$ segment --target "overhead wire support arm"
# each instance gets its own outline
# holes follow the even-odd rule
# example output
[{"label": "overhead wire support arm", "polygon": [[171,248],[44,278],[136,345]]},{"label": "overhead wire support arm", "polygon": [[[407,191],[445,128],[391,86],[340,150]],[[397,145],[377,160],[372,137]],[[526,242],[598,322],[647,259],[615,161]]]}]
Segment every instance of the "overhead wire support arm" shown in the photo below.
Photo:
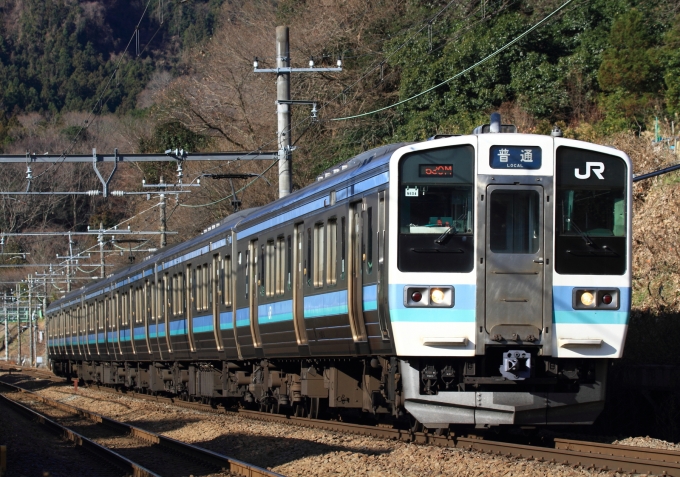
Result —
[{"label": "overhead wire support arm", "polygon": [[[255,151],[257,152],[225,152],[203,153],[186,153],[186,157],[181,160],[185,161],[227,161],[250,160],[274,160],[278,158],[278,152]],[[0,163],[27,163],[27,156],[30,163],[42,163],[49,164],[65,162],[70,163],[83,163],[92,162],[94,154],[64,156],[59,154],[52,154],[36,155],[34,152],[27,155],[0,155]],[[119,163],[124,162],[150,162],[177,161],[176,157],[163,154],[122,153],[116,152],[113,154],[96,154],[96,163],[109,162]]]}]

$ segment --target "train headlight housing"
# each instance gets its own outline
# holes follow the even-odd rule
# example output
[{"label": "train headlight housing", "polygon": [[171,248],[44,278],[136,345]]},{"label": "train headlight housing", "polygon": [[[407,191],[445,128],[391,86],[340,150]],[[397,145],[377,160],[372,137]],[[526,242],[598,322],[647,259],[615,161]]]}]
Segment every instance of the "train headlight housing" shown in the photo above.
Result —
[{"label": "train headlight housing", "polygon": [[620,305],[620,293],[619,289],[592,288],[584,289],[574,288],[572,294],[572,305],[573,309],[619,310]]},{"label": "train headlight housing", "polygon": [[450,286],[408,286],[404,288],[404,306],[409,307],[453,307],[454,303],[454,287]]}]

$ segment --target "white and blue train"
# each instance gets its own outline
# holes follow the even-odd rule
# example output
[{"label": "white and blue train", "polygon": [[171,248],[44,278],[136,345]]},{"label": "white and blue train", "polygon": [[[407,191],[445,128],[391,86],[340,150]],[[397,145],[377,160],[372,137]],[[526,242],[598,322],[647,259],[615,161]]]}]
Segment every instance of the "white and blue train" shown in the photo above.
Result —
[{"label": "white and blue train", "polygon": [[197,238],[163,250],[134,265],[51,303],[47,311],[50,362],[55,372],[93,382],[207,401],[239,402],[269,410],[313,416],[353,413],[389,420],[409,419],[435,430],[462,423],[480,426],[592,423],[603,408],[608,364],[622,355],[631,304],[631,162],[626,154],[616,149],[560,137],[520,134],[493,114],[491,124],[478,127],[472,135],[442,137],[419,143],[388,145],[364,153],[325,172],[315,183],[261,208],[236,212]]}]

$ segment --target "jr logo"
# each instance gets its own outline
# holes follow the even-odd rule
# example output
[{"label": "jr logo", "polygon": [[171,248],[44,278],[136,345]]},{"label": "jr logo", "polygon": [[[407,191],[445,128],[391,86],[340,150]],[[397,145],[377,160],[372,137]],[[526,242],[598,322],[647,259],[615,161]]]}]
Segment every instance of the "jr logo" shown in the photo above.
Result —
[{"label": "jr logo", "polygon": [[603,173],[605,169],[605,165],[601,162],[586,162],[586,169],[585,173],[581,174],[578,168],[575,169],[575,177],[579,179],[589,179],[592,171],[598,179],[603,180],[604,178],[602,173]]}]

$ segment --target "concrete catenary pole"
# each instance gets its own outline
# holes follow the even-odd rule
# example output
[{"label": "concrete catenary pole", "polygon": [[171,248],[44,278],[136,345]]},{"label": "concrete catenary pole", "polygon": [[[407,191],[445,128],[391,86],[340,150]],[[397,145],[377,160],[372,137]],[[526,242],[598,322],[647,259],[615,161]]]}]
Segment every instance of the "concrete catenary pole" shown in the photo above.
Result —
[{"label": "concrete catenary pole", "polygon": [[[279,162],[278,166],[279,178],[279,198],[289,195],[291,191],[291,176],[292,174],[290,156],[291,135],[290,126],[290,72],[279,72],[277,75],[277,106],[278,128]],[[276,29],[276,46],[277,68],[290,68],[289,42],[289,28],[286,26],[278,26]]]},{"label": "concrete catenary pole", "polygon": [[[167,229],[166,210],[166,195],[163,188],[160,190],[164,191],[160,194],[160,247],[162,248],[167,245],[166,234]],[[160,185],[163,186],[165,185],[163,177],[160,177]]]},{"label": "concrete catenary pole", "polygon": [[17,328],[18,354],[17,365],[21,366],[21,328],[20,305],[20,291],[21,289],[19,284],[17,282],[16,287],[16,306]]},{"label": "concrete catenary pole", "polygon": [[9,341],[8,320],[7,301],[8,297],[7,292],[5,292],[4,297],[4,307],[3,305],[4,310],[5,322],[5,361],[7,362],[9,359]]},{"label": "concrete catenary pole", "polygon": [[34,360],[33,356],[34,352],[34,338],[33,319],[34,317],[32,313],[32,279],[30,274],[28,280],[28,299],[27,318],[29,325],[29,336],[30,366],[34,367]]},{"label": "concrete catenary pole", "polygon": [[103,222],[100,222],[100,232],[101,232],[98,236],[99,247],[100,255],[100,277],[101,279],[105,278],[105,268],[104,245]]}]

